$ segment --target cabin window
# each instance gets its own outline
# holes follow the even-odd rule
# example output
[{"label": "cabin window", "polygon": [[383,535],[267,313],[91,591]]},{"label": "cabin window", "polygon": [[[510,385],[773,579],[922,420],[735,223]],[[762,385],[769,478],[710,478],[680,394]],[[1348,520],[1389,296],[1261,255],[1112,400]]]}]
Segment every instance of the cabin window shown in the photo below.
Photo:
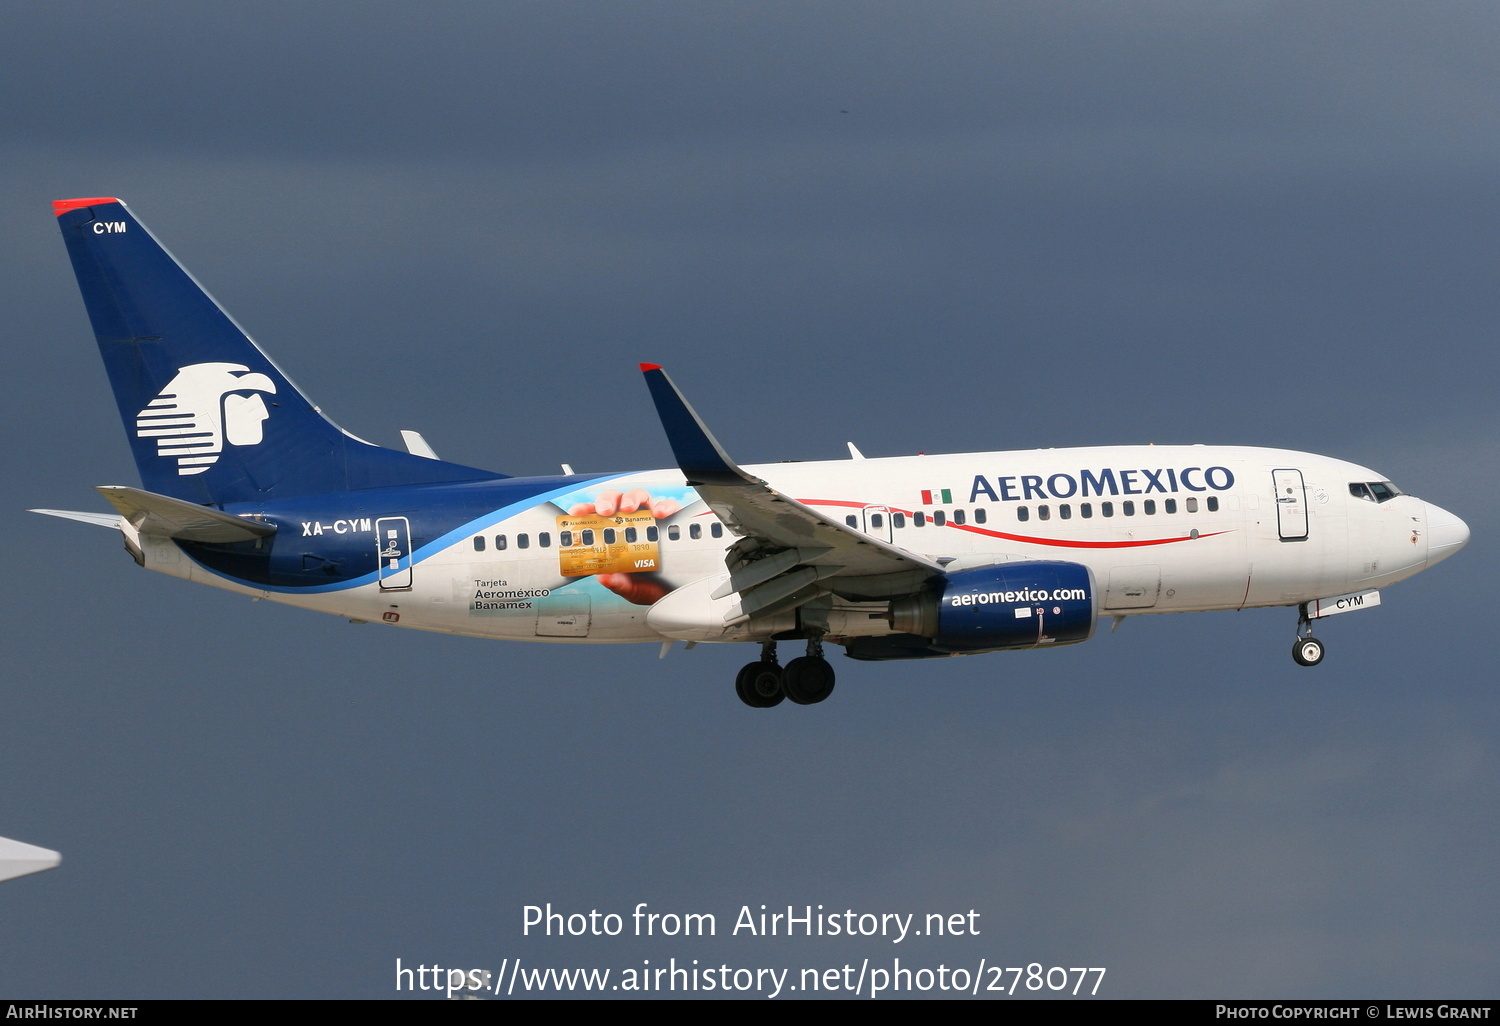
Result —
[{"label": "cabin window", "polygon": [[977,508],[974,512],[974,522],[977,524],[985,524],[987,521],[987,513],[985,509],[981,508]]},{"label": "cabin window", "polygon": [[638,530],[634,527],[627,527],[624,532],[624,540],[628,543],[635,543],[638,538]]},{"label": "cabin window", "polygon": [[1164,502],[1164,511],[1168,514],[1175,514],[1177,511],[1177,499],[1166,499]]},{"label": "cabin window", "polygon": [[546,548],[551,546],[551,537],[549,532],[540,532],[538,536],[538,543],[540,547]]},{"label": "cabin window", "polygon": [[680,530],[679,526],[674,524],[675,525],[669,525],[667,535],[669,540],[675,541],[680,539]]},{"label": "cabin window", "polygon": [[525,533],[522,533],[517,535],[517,547],[520,549],[526,549],[530,547],[529,535]]},{"label": "cabin window", "polygon": [[1209,512],[1217,512],[1219,508],[1219,498],[1216,496],[1209,496],[1206,500],[1206,507]]},{"label": "cabin window", "polygon": [[845,522],[847,526],[853,529],[858,529],[858,520],[856,516],[851,514],[845,517]]},{"label": "cabin window", "polygon": [[473,538],[473,547],[475,552],[483,552],[486,548],[485,538],[482,536],[477,536]]},{"label": "cabin window", "polygon": [[559,534],[559,545],[562,547],[570,547],[573,543],[573,533],[570,531],[561,531]]},{"label": "cabin window", "polygon": [[581,544],[588,546],[592,546],[595,540],[594,535],[594,531],[591,529],[584,529],[581,533]]},{"label": "cabin window", "polygon": [[494,537],[494,548],[498,551],[503,551],[508,547],[507,535],[498,535]]},{"label": "cabin window", "polygon": [[1044,521],[1050,520],[1051,515],[1050,506],[1048,505],[1040,505],[1037,510],[1038,518],[1039,520]]},{"label": "cabin window", "polygon": [[1127,500],[1122,502],[1122,514],[1127,517],[1135,515],[1135,505],[1133,500]]},{"label": "cabin window", "polygon": [[702,538],[702,526],[698,523],[694,523],[689,526],[689,538],[695,540]]},{"label": "cabin window", "polygon": [[1093,518],[1093,507],[1091,503],[1080,503],[1080,516],[1085,519]]},{"label": "cabin window", "polygon": [[870,524],[872,529],[883,529],[884,523],[884,517],[880,514],[870,514]]},{"label": "cabin window", "polygon": [[957,525],[963,525],[966,521],[966,512],[961,509],[953,511],[953,523]]},{"label": "cabin window", "polygon": [[1066,520],[1071,519],[1072,513],[1071,504],[1063,503],[1059,508],[1059,513],[1060,519]]},{"label": "cabin window", "polygon": [[941,510],[935,510],[932,515],[934,526],[944,526],[946,523],[946,512]]},{"label": "cabin window", "polygon": [[1107,501],[1101,503],[1101,513],[1104,518],[1112,518],[1114,515],[1114,503]]},{"label": "cabin window", "polygon": [[710,525],[710,533],[713,538],[721,538],[723,535],[723,526],[720,522],[715,522]]},{"label": "cabin window", "polygon": [[1198,501],[1196,497],[1190,497],[1185,500],[1186,513],[1194,513],[1198,512]]},{"label": "cabin window", "polygon": [[1155,515],[1156,511],[1156,501],[1147,499],[1143,503],[1143,510],[1146,515]]},{"label": "cabin window", "polygon": [[657,542],[659,535],[658,528],[655,526],[649,526],[646,530],[646,537],[648,542]]},{"label": "cabin window", "polygon": [[1030,512],[1028,506],[1018,506],[1016,512],[1018,522],[1025,522],[1029,520],[1030,516]]},{"label": "cabin window", "polygon": [[927,519],[925,512],[919,511],[913,513],[913,525],[919,528],[925,526]]},{"label": "cabin window", "polygon": [[905,514],[898,512],[894,512],[891,516],[893,527],[898,528],[903,528],[906,526],[905,521]]},{"label": "cabin window", "polygon": [[616,532],[614,528],[604,528],[602,532],[603,541],[605,545],[612,545],[616,543]]}]

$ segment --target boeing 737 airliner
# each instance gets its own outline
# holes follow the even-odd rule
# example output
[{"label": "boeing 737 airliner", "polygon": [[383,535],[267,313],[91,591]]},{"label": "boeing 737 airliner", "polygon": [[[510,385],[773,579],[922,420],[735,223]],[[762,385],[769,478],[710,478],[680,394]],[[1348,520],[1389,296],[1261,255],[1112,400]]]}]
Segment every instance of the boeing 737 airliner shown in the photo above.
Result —
[{"label": "boeing 737 airliner", "polygon": [[[751,642],[761,651],[736,677],[737,695],[753,707],[821,702],[835,685],[825,642],[860,660],[916,659],[1070,644],[1090,639],[1102,617],[1287,605],[1298,609],[1293,657],[1309,667],[1324,657],[1311,621],[1380,604],[1380,590],[1453,555],[1470,537],[1462,520],[1359,465],[1298,451],[1222,446],[1121,446],[865,459],[850,445],[851,460],[740,466],[732,461],[659,366],[641,366],[678,467],[652,471],[519,479],[439,460],[419,435],[405,431],[406,453],[364,442],[327,420],[116,198],[57,201],[54,206],[144,485],[100,487],[115,514],[37,510],[118,530],[137,564],[192,581],[357,620],[498,639],[579,642]],[[780,665],[777,643],[803,641],[806,653]]]}]

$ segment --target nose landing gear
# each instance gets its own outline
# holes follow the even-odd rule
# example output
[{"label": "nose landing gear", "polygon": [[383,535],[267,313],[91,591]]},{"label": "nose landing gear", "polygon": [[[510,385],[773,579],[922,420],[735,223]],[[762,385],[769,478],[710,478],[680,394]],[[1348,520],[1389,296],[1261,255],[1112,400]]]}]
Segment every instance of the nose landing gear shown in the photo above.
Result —
[{"label": "nose landing gear", "polygon": [[1316,666],[1323,660],[1325,653],[1324,644],[1313,636],[1306,605],[1299,606],[1299,615],[1292,655],[1295,662],[1302,666]]}]

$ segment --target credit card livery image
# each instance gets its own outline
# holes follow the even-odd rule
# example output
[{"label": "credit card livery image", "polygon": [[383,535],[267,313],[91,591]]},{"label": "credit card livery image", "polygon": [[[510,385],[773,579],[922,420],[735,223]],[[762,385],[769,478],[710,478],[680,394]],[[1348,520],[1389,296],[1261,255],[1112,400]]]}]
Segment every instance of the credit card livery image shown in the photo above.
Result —
[{"label": "credit card livery image", "polygon": [[649,509],[607,517],[598,515],[560,515],[555,518],[559,539],[559,571],[563,577],[577,577],[597,574],[651,572],[660,568],[660,552],[657,521]]}]

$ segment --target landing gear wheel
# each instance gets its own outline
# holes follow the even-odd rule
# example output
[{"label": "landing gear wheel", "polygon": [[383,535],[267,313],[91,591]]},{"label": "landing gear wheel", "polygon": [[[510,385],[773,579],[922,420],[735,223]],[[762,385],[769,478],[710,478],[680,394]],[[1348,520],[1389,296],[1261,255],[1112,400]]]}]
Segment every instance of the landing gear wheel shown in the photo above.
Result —
[{"label": "landing gear wheel", "polygon": [[1315,638],[1308,636],[1298,638],[1294,644],[1292,655],[1295,662],[1302,666],[1314,666],[1320,663],[1324,657],[1325,652],[1323,644]]},{"label": "landing gear wheel", "polygon": [[826,699],[833,692],[835,681],[835,672],[826,659],[816,656],[805,656],[791,660],[782,671],[781,686],[787,698],[799,705],[816,704]]},{"label": "landing gear wheel", "polygon": [[744,703],[754,708],[770,708],[780,703],[785,696],[781,684],[782,668],[774,662],[758,661],[746,665],[738,672],[735,683],[736,693]]}]

